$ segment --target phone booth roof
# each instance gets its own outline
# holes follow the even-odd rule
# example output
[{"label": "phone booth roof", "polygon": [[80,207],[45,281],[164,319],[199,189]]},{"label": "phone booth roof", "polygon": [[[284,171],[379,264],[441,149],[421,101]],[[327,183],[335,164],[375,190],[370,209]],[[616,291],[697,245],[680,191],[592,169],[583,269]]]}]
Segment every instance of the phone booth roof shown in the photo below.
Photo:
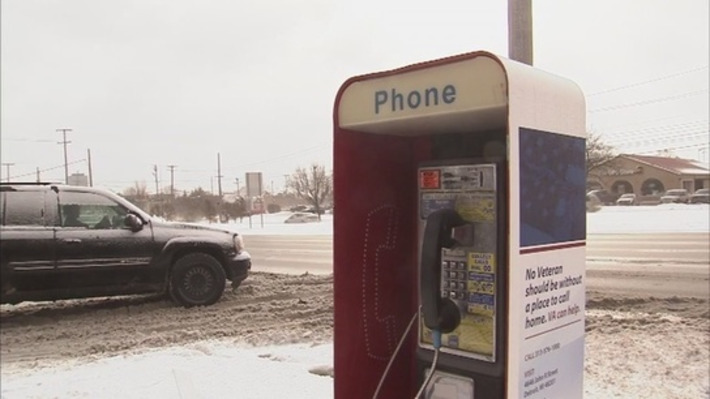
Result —
[{"label": "phone booth roof", "polygon": [[341,86],[336,99],[334,118],[336,128],[370,133],[393,135],[414,135],[461,132],[504,128],[514,125],[522,125],[531,120],[533,125],[547,130],[570,132],[575,135],[584,136],[584,97],[582,91],[574,82],[518,62],[482,50],[385,71],[352,77]]}]

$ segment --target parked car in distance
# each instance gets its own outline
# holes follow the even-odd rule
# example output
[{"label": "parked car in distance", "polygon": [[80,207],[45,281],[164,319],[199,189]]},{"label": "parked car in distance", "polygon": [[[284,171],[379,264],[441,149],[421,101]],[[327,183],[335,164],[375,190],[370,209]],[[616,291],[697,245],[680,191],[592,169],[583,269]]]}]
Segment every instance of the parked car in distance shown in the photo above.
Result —
[{"label": "parked car in distance", "polygon": [[690,195],[686,189],[670,189],[663,194],[660,199],[661,203],[688,203]]},{"label": "parked car in distance", "polygon": [[586,196],[586,211],[589,212],[595,212],[600,210],[602,205],[600,200],[599,200],[597,196],[589,192]]},{"label": "parked car in distance", "polygon": [[693,204],[700,203],[706,203],[706,204],[710,203],[710,189],[706,188],[702,188],[695,191],[690,197],[689,202]]},{"label": "parked car in distance", "polygon": [[296,212],[288,217],[283,223],[301,223],[318,222],[319,219],[317,214],[301,212]]},{"label": "parked car in distance", "polygon": [[636,195],[633,193],[625,193],[627,194],[623,194],[617,199],[616,204],[621,206],[622,205],[638,205]]},{"label": "parked car in distance", "polygon": [[596,190],[592,190],[587,194],[592,194],[596,196],[600,200],[603,205],[615,205],[618,195],[610,192],[604,189],[598,189]]},{"label": "parked car in distance", "polygon": [[235,289],[246,278],[251,267],[251,258],[239,233],[196,225],[164,222],[155,219],[122,197],[106,190],[95,188],[43,183],[1,183],[0,188],[0,262],[1,280],[0,299],[2,303],[153,293],[167,294],[177,303],[184,306],[211,305],[221,298],[228,279]]}]

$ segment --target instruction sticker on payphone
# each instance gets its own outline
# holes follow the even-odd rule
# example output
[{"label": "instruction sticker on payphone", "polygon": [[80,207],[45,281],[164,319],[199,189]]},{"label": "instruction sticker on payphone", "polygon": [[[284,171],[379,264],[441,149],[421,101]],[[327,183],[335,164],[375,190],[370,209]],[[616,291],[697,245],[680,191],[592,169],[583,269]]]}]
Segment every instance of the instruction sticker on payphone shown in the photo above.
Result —
[{"label": "instruction sticker on payphone", "polygon": [[[447,298],[455,303],[460,314],[460,322],[454,330],[442,335],[442,350],[460,356],[494,362],[495,356],[497,256],[496,164],[464,164],[454,165],[425,166],[419,169],[419,223],[421,232],[430,214],[445,209],[455,210],[465,224],[451,230],[455,245],[441,249],[441,271],[440,292],[442,298]],[[433,342],[431,330],[420,319],[419,346],[432,347]]]}]

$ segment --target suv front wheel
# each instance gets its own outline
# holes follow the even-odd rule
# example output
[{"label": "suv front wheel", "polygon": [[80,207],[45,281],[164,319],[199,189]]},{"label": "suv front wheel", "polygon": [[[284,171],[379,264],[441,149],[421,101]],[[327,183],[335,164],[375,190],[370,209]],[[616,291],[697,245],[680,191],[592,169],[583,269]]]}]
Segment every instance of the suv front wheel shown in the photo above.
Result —
[{"label": "suv front wheel", "polygon": [[179,258],[174,265],[170,277],[169,291],[171,296],[177,303],[186,307],[197,306],[205,306],[213,304],[222,296],[226,283],[226,275],[220,263],[213,257],[204,253],[192,253]]}]

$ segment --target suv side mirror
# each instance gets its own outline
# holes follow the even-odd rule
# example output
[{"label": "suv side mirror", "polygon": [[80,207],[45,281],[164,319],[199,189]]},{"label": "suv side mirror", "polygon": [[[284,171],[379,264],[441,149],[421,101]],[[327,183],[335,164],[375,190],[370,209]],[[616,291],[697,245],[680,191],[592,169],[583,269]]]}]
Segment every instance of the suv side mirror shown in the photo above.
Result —
[{"label": "suv side mirror", "polygon": [[143,221],[137,215],[130,213],[129,212],[124,219],[124,224],[128,227],[129,227],[131,231],[135,232],[140,231],[143,227]]}]

